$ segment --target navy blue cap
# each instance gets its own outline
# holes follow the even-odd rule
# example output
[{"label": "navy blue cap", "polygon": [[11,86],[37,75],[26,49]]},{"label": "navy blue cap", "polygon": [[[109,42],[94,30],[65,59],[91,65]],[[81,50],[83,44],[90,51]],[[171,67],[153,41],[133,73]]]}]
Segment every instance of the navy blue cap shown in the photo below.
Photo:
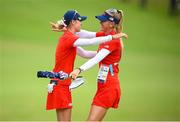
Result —
[{"label": "navy blue cap", "polygon": [[64,15],[64,23],[67,25],[69,25],[72,20],[76,20],[83,21],[87,19],[87,17],[85,16],[80,16],[80,14],[75,10],[71,10],[67,11]]},{"label": "navy blue cap", "polygon": [[102,22],[108,21],[115,22],[115,24],[118,24],[120,20],[117,19],[113,17],[105,12],[104,14],[97,16],[95,16],[96,18]]}]

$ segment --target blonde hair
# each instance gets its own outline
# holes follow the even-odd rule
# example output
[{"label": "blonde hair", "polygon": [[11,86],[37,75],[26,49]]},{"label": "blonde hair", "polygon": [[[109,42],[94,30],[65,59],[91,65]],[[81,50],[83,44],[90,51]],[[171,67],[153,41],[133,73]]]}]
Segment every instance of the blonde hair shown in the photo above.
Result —
[{"label": "blonde hair", "polygon": [[65,23],[64,19],[60,19],[62,20],[57,21],[58,30],[59,28],[60,30],[64,28],[64,27],[68,27],[67,26]]},{"label": "blonde hair", "polygon": [[123,24],[122,26],[123,20],[123,11],[121,10],[113,9],[109,9],[104,12],[110,15],[116,19],[120,21],[117,23],[115,23],[115,28],[117,33],[121,33],[123,29]]},{"label": "blonde hair", "polygon": [[116,30],[118,33],[122,32],[123,28],[123,24],[122,26],[123,20],[123,11],[122,10],[118,10],[118,12],[119,13],[115,14],[115,19],[117,15],[117,20],[119,18],[120,19],[119,23],[115,25]]}]

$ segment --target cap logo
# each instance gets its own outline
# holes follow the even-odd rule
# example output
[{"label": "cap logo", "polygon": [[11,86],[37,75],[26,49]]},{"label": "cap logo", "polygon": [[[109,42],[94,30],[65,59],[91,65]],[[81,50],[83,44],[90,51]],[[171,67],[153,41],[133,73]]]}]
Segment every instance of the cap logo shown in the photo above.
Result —
[{"label": "cap logo", "polygon": [[81,21],[83,19],[81,17],[77,17],[79,18],[77,19]]},{"label": "cap logo", "polygon": [[115,19],[111,17],[108,19],[112,21]]}]

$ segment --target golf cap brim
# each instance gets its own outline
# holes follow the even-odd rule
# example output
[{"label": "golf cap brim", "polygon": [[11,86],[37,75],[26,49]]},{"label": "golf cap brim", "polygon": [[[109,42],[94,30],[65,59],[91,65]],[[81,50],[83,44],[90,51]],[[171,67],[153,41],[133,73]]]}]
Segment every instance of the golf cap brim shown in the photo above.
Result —
[{"label": "golf cap brim", "polygon": [[77,20],[82,21],[86,20],[87,18],[87,16],[80,16],[78,13],[77,15]]},{"label": "golf cap brim", "polygon": [[107,16],[105,15],[98,15],[100,16],[95,16],[99,21],[104,22],[109,20]]},{"label": "golf cap brim", "polygon": [[119,22],[120,21],[106,13],[103,14],[98,16],[95,16],[96,18],[102,22],[108,21],[115,22],[117,25]]}]

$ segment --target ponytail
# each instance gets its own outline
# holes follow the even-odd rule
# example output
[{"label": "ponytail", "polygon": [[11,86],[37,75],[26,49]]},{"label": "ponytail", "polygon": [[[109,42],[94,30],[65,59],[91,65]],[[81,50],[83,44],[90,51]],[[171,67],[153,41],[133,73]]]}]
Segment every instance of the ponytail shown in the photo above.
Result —
[{"label": "ponytail", "polygon": [[61,30],[65,27],[67,27],[67,25],[65,24],[63,19],[62,19],[58,21],[57,22],[59,31],[60,30]]},{"label": "ponytail", "polygon": [[123,21],[123,11],[121,10],[117,10],[117,13],[113,16],[118,19],[119,19],[119,23],[115,25],[115,28],[117,33],[121,33],[123,29],[122,23]]}]

